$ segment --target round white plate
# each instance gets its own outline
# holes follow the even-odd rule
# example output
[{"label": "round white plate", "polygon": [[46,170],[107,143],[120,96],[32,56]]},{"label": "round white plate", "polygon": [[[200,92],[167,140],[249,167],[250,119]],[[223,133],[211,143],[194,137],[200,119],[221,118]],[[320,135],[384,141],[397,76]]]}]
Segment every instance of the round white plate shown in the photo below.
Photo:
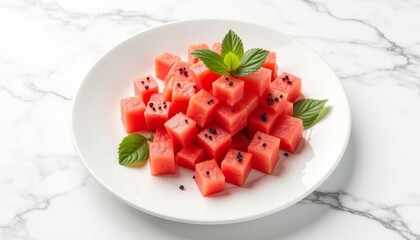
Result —
[{"label": "round white plate", "polygon": [[[131,37],[116,46],[104,55],[92,68],[84,79],[74,100],[72,119],[72,133],[76,150],[89,172],[106,188],[124,202],[144,212],[167,219],[183,222],[201,224],[220,224],[244,221],[268,215],[283,209],[299,201],[316,189],[332,172],[339,162],[346,148],[350,133],[351,123],[350,111],[347,99],[340,81],[324,60],[312,50],[298,41],[276,30],[248,23],[225,20],[195,20],[171,23],[147,30]],[[302,78],[304,92],[307,98],[329,99],[327,105],[331,107],[327,115],[311,129],[304,132],[304,139],[298,152],[286,158],[282,155],[273,175],[269,177],[253,169],[243,188],[227,184],[225,193],[203,198],[193,180],[193,171],[178,167],[178,175],[151,177],[148,164],[137,169],[118,165],[117,146],[126,134],[120,119],[119,99],[134,95],[132,81],[135,76],[154,73],[154,57],[164,51],[172,52],[186,59],[186,52],[189,44],[206,42],[210,45],[214,42],[220,41],[230,28],[242,38],[245,49],[259,47],[277,52],[279,72],[286,71]],[[178,188],[181,184],[185,186],[184,192]]]}]

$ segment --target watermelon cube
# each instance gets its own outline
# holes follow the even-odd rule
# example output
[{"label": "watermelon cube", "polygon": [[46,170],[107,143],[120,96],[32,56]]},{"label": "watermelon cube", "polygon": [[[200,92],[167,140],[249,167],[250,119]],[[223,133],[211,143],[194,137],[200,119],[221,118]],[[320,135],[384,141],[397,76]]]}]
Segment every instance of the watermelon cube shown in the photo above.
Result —
[{"label": "watermelon cube", "polygon": [[290,116],[293,116],[293,103],[288,101],[286,103],[286,111],[285,109],[284,114],[286,114]]},{"label": "watermelon cube", "polygon": [[216,162],[220,164],[221,161],[224,157],[226,153],[231,147],[232,142],[231,141],[231,135],[216,124],[213,124],[208,127],[202,130],[197,136],[197,141],[199,145],[204,149],[207,155],[211,158],[215,159]]},{"label": "watermelon cube", "polygon": [[244,91],[244,81],[240,80],[240,79],[230,76],[221,76],[221,77],[212,83],[213,89],[213,95],[223,102],[229,106],[233,106],[241,100],[242,100]]},{"label": "watermelon cube", "polygon": [[149,154],[150,166],[151,174],[155,176],[158,175],[171,174],[175,174],[176,170],[173,145],[172,141],[168,141],[166,142],[155,142],[149,143]]},{"label": "watermelon cube", "polygon": [[254,94],[246,92],[244,92],[243,99],[236,104],[234,108],[243,109],[241,108],[246,109],[247,113],[247,118],[249,118],[254,112],[257,109],[258,105],[258,97]]},{"label": "watermelon cube", "polygon": [[250,140],[246,135],[241,132],[239,133],[238,133],[232,137],[232,148],[237,149],[243,151],[247,151],[248,146],[250,142]]},{"label": "watermelon cube", "polygon": [[195,138],[197,134],[196,122],[192,119],[182,113],[177,113],[177,114],[167,121],[164,125],[170,136],[173,140],[182,146],[185,147],[189,146],[193,141]]},{"label": "watermelon cube", "polygon": [[159,93],[159,88],[157,83],[151,74],[146,76],[143,76],[135,78],[134,81],[134,87],[135,95],[141,96],[142,98],[144,103],[146,103],[149,101],[152,94]]},{"label": "watermelon cube", "polygon": [[232,135],[236,134],[237,133],[247,125],[247,109],[244,108],[230,107],[224,104],[222,104],[216,109],[215,116],[215,122],[219,125],[224,127],[222,128]]},{"label": "watermelon cube", "polygon": [[301,79],[289,73],[283,72],[279,77],[274,80],[271,84],[272,87],[278,89],[283,92],[287,94],[287,99],[288,101],[293,102],[297,99],[302,95],[302,86]]},{"label": "watermelon cube", "polygon": [[267,69],[271,70],[271,81],[272,81],[276,78],[277,74],[276,54],[276,52],[270,52],[267,57],[265,62],[263,63],[262,67],[263,67]]},{"label": "watermelon cube", "polygon": [[150,101],[156,101],[161,102],[165,101],[162,93],[155,93],[150,96]]},{"label": "watermelon cube", "polygon": [[260,69],[253,73],[249,75],[241,77],[242,81],[243,79],[245,83],[245,91],[250,92],[255,94],[259,97],[261,97],[266,89],[267,89],[271,82],[271,70],[261,67]]},{"label": "watermelon cube", "polygon": [[220,103],[218,99],[208,92],[202,89],[200,91],[190,98],[190,100],[187,111],[187,115],[196,121],[199,126],[203,128],[213,121],[216,110]]},{"label": "watermelon cube", "polygon": [[282,113],[286,110],[287,104],[287,99],[286,101],[287,96],[285,93],[277,89],[270,86],[264,93],[262,97],[260,98],[259,99],[259,105],[263,107],[264,108],[269,109],[273,111],[278,113]]},{"label": "watermelon cube", "polygon": [[190,68],[192,64],[188,62],[178,61],[180,62],[175,63],[170,70],[164,80],[164,85],[166,86],[169,82],[170,79],[174,76],[178,77],[187,81],[191,81],[194,82],[194,77],[190,72]]},{"label": "watermelon cube", "polygon": [[176,163],[180,166],[181,166],[194,170],[195,170],[196,163],[197,164],[204,161],[206,157],[203,149],[195,145],[191,145],[189,146],[184,148],[179,152],[177,154]]},{"label": "watermelon cube", "polygon": [[247,152],[241,151],[234,149],[230,149],[227,153],[224,159],[221,164],[221,168],[222,172],[225,177],[225,181],[234,184],[238,186],[243,186],[249,174],[252,167],[252,154]]},{"label": "watermelon cube", "polygon": [[195,83],[187,82],[176,82],[174,86],[173,85],[172,98],[172,107],[171,111],[174,113],[182,112],[187,114],[187,110],[190,98],[196,93],[196,89],[197,87]]},{"label": "watermelon cube", "polygon": [[156,77],[162,79],[162,80],[165,79],[168,73],[172,67],[175,63],[181,61],[181,59],[179,56],[169,53],[165,52],[155,57],[155,73]]},{"label": "watermelon cube", "polygon": [[224,191],[225,178],[223,174],[215,160],[209,160],[197,164],[195,170],[195,180],[198,187],[203,197],[204,196],[208,196],[220,192]]},{"label": "watermelon cube", "polygon": [[269,134],[273,127],[279,115],[275,112],[271,110],[262,108],[258,108],[254,113],[249,119],[248,122],[248,135],[251,139],[254,136],[255,132],[259,131],[264,133]]},{"label": "watermelon cube", "polygon": [[280,143],[280,149],[287,151],[292,153],[295,152],[302,138],[303,131],[303,127],[302,120],[288,115],[283,114],[279,116],[279,117],[274,127],[270,133],[274,136],[280,138],[281,142]]},{"label": "watermelon cube", "polygon": [[146,107],[143,102],[141,96],[135,96],[127,98],[121,99],[120,103],[121,119],[127,133],[144,130],[146,129],[146,124],[144,114]]},{"label": "watermelon cube", "polygon": [[170,117],[169,112],[171,107],[171,103],[166,101],[162,102],[158,101],[149,101],[147,105],[146,111],[144,112],[144,116],[148,132],[149,131],[153,131],[159,128],[162,128],[164,124],[169,118]]},{"label": "watermelon cube", "polygon": [[173,146],[174,148],[174,152],[177,153],[181,150],[181,146],[172,140],[166,130],[167,129],[161,128],[157,128],[154,134],[153,142],[169,142],[167,141],[173,142]]},{"label": "watermelon cube", "polygon": [[165,100],[166,101],[170,101],[172,100],[172,96],[174,85],[175,85],[179,82],[187,82],[194,83],[197,89],[197,85],[195,84],[195,80],[192,78],[186,78],[179,76],[172,76],[168,83],[165,87],[163,91],[163,97]]},{"label": "watermelon cube", "polygon": [[214,42],[211,49],[212,50],[217,53],[220,54],[221,54],[222,44],[221,42]]},{"label": "watermelon cube", "polygon": [[201,43],[197,44],[193,44],[189,46],[188,51],[188,62],[193,63],[199,62],[198,61],[199,59],[195,57],[192,56],[191,53],[192,52],[199,49],[207,49],[209,48],[207,44],[205,43]]},{"label": "watermelon cube", "polygon": [[215,73],[214,73],[207,68],[203,62],[199,61],[191,66],[190,69],[191,72],[194,76],[196,81],[200,88],[207,90],[205,91],[210,91],[212,87],[212,83],[221,76]]},{"label": "watermelon cube", "polygon": [[257,131],[248,147],[248,152],[252,154],[252,167],[257,170],[271,175],[279,159],[279,153],[280,139],[276,137]]}]

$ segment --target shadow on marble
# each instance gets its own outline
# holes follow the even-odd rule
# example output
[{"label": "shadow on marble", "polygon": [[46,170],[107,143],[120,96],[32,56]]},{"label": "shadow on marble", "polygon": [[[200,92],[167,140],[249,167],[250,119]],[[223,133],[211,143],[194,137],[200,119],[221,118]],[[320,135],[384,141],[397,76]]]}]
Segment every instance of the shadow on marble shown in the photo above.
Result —
[{"label": "shadow on marble", "polygon": [[[197,225],[174,222],[162,219],[134,210],[130,207],[124,204],[113,204],[117,209],[110,211],[111,217],[116,219],[123,218],[138,222],[129,225],[134,225],[141,226],[141,228],[127,229],[127,231],[137,232],[142,236],[141,232],[145,230],[153,232],[158,232],[162,235],[177,239],[270,239],[284,237],[288,235],[311,226],[321,218],[328,212],[328,208],[311,204],[306,200],[277,213],[258,219],[246,222],[222,225]],[[346,188],[347,183],[351,180],[355,164],[355,159],[354,138],[351,137],[346,151],[343,156],[342,160],[333,173],[324,184],[323,183],[316,191],[335,191]],[[119,202],[116,198],[112,197],[108,200]],[[116,222],[125,222],[121,219]]]}]

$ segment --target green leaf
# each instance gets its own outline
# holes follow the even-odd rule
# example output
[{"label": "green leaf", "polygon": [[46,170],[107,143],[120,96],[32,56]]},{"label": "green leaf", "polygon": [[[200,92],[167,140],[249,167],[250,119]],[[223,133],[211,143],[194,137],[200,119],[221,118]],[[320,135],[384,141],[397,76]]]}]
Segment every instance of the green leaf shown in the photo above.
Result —
[{"label": "green leaf", "polygon": [[328,100],[305,99],[304,99],[303,99],[296,101],[293,105],[293,116],[302,120],[304,128],[305,127],[306,128],[314,123],[318,117],[325,104]]},{"label": "green leaf", "polygon": [[230,52],[232,52],[241,60],[244,54],[244,50],[242,41],[238,35],[231,30],[229,30],[227,34],[225,36],[222,42],[222,47],[221,51],[222,57],[224,57]]},{"label": "green leaf", "polygon": [[240,63],[240,61],[238,57],[232,52],[228,52],[224,57],[224,62],[228,67],[230,72],[236,69]]},{"label": "green leaf", "polygon": [[191,55],[198,58],[199,59],[205,64],[207,68],[216,73],[221,75],[225,75],[229,74],[229,70],[228,66],[224,63],[222,56],[211,50],[207,49],[200,49],[192,52]]},{"label": "green leaf", "polygon": [[120,165],[131,166],[139,166],[145,163],[148,157],[149,150],[147,142],[153,140],[153,134],[148,138],[145,137],[139,134],[130,134],[123,138],[123,139],[119,145],[118,151],[119,163]]},{"label": "green leaf", "polygon": [[235,70],[234,74],[232,74],[236,77],[239,77],[248,75],[256,71],[261,68],[262,65],[265,61],[269,53],[269,51],[263,49],[257,48],[252,48],[254,49],[247,50],[244,54],[243,58],[241,60],[240,64]]}]

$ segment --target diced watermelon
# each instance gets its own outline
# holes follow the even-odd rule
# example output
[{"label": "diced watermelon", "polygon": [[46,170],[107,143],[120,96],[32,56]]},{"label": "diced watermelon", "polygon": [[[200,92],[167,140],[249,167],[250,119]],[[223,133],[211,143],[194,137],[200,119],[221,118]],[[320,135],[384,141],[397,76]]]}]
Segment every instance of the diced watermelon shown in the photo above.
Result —
[{"label": "diced watermelon", "polygon": [[184,148],[177,154],[176,163],[180,166],[181,166],[194,170],[195,170],[196,163],[197,164],[205,160],[206,157],[203,149],[195,145],[191,145],[189,146]]},{"label": "diced watermelon", "polygon": [[208,92],[202,89],[197,93],[191,97],[188,107],[187,111],[187,115],[196,121],[199,126],[203,128],[213,121],[215,112],[220,103],[218,99]]},{"label": "diced watermelon", "polygon": [[166,142],[155,142],[149,143],[149,152],[150,166],[151,174],[155,176],[157,175],[170,174],[175,174],[176,170],[173,145],[172,141],[168,141]]},{"label": "diced watermelon", "polygon": [[200,88],[207,90],[205,91],[210,91],[212,87],[212,83],[221,76],[215,73],[214,73],[207,68],[203,62],[199,61],[191,66],[190,69],[191,72],[194,76],[196,81]]},{"label": "diced watermelon", "polygon": [[271,84],[272,87],[278,89],[283,92],[287,94],[287,99],[288,101],[293,102],[302,95],[302,86],[301,79],[289,73],[283,72],[279,77],[274,80]]},{"label": "diced watermelon", "polygon": [[261,67],[263,68],[261,68],[255,72],[249,75],[241,77],[242,81],[243,79],[245,83],[245,90],[246,92],[250,92],[255,94],[259,97],[261,97],[266,89],[267,89],[271,82],[271,70]]},{"label": "diced watermelon", "polygon": [[165,87],[163,91],[163,96],[166,102],[167,101],[171,101],[172,99],[173,88],[176,83],[181,82],[188,82],[195,83],[195,80],[192,78],[186,78],[179,76],[172,76],[168,83]]},{"label": "diced watermelon", "polygon": [[248,122],[248,135],[251,139],[254,136],[255,132],[259,131],[264,133],[269,134],[273,127],[278,117],[277,113],[271,110],[262,108],[258,108],[254,113],[249,119]]},{"label": "diced watermelon", "polygon": [[293,103],[288,101],[286,103],[286,111],[285,109],[284,114],[286,114],[290,116],[293,116]]},{"label": "diced watermelon", "polygon": [[135,95],[141,96],[144,103],[147,103],[150,99],[151,94],[159,93],[159,89],[157,84],[155,80],[152,75],[148,75],[146,76],[141,76],[134,79],[134,89]]},{"label": "diced watermelon", "polygon": [[240,109],[246,109],[247,113],[247,118],[249,118],[254,112],[257,108],[258,106],[258,97],[255,95],[251,93],[249,93],[245,91],[244,94],[243,99],[235,105],[235,108]]},{"label": "diced watermelon", "polygon": [[156,56],[155,61],[155,73],[156,77],[161,79],[164,80],[172,67],[175,63],[181,61],[181,59],[179,56],[169,53],[166,52]]},{"label": "diced watermelon", "polygon": [[120,103],[121,117],[123,124],[127,133],[144,130],[146,129],[146,125],[145,121],[144,114],[146,107],[142,100],[141,96],[135,96],[127,98],[121,99]]},{"label": "diced watermelon", "polygon": [[230,149],[227,153],[224,159],[221,164],[221,168],[222,172],[225,177],[225,181],[239,186],[243,186],[249,174],[252,167],[252,154],[234,149]]},{"label": "diced watermelon", "polygon": [[287,99],[286,101],[287,96],[285,93],[277,89],[270,86],[264,93],[262,97],[260,98],[259,99],[259,105],[263,107],[274,111],[275,112],[280,113],[284,113],[286,109],[287,105]]},{"label": "diced watermelon", "polygon": [[187,81],[191,81],[195,82],[194,76],[191,73],[189,68],[193,65],[192,64],[188,62],[178,61],[180,62],[175,63],[170,70],[167,75],[164,82],[165,87],[169,82],[170,79],[174,76],[181,78],[179,79],[184,79]]},{"label": "diced watermelon", "polygon": [[247,151],[248,146],[250,142],[250,140],[246,135],[241,132],[239,133],[238,133],[232,137],[232,148],[237,149],[243,151]]},{"label": "diced watermelon", "polygon": [[196,89],[197,87],[195,83],[187,82],[176,82],[173,87],[172,96],[172,107],[171,111],[175,113],[180,112],[186,113],[187,111],[188,106],[190,98],[196,93]]},{"label": "diced watermelon", "polygon": [[170,136],[174,141],[178,143],[182,146],[184,147],[188,146],[192,143],[195,138],[197,134],[196,122],[194,120],[182,113],[177,113],[177,114],[167,121],[164,125]]},{"label": "diced watermelon", "polygon": [[154,134],[153,142],[169,142],[167,141],[173,142],[174,152],[177,153],[181,150],[181,146],[177,143],[172,140],[166,130],[167,129],[161,128],[157,128]]},{"label": "diced watermelon", "polygon": [[163,102],[164,100],[163,94],[161,93],[155,93],[150,96],[150,101],[154,101]]},{"label": "diced watermelon", "polygon": [[213,95],[223,102],[229,106],[233,106],[241,100],[242,100],[244,91],[244,81],[240,80],[240,79],[230,76],[221,76],[221,77],[212,83],[213,89]]},{"label": "diced watermelon", "polygon": [[276,53],[277,52],[270,52],[267,57],[265,62],[263,63],[262,67],[266,68],[271,70],[271,79],[272,81],[276,78],[277,74],[276,54]]},{"label": "diced watermelon", "polygon": [[220,164],[221,160],[222,160],[226,153],[231,147],[231,135],[224,130],[216,124],[213,124],[201,131],[197,136],[197,141],[199,145],[203,148],[208,156],[216,160],[216,162]]},{"label": "diced watermelon", "polygon": [[257,131],[248,147],[248,152],[252,154],[252,163],[253,161],[252,167],[257,170],[271,175],[279,159],[279,153],[280,139],[276,137]]},{"label": "diced watermelon", "polygon": [[199,59],[195,57],[192,56],[191,53],[192,52],[195,50],[202,49],[207,49],[209,48],[207,44],[205,43],[200,43],[198,44],[193,44],[189,46],[188,51],[188,62],[193,63],[199,62],[198,61]]},{"label": "diced watermelon", "polygon": [[215,160],[209,160],[197,164],[195,170],[195,180],[198,187],[200,191],[203,196],[209,196],[209,195],[224,191],[225,178],[223,174]]},{"label": "diced watermelon", "polygon": [[214,42],[211,49],[212,50],[217,53],[220,54],[221,54],[222,44],[221,42]]},{"label": "diced watermelon", "polygon": [[218,125],[223,126],[224,131],[225,130],[232,135],[236,134],[237,133],[247,125],[247,109],[243,108],[230,107],[224,104],[222,104],[216,109],[215,116],[215,120]]},{"label": "diced watermelon", "polygon": [[279,117],[274,127],[271,132],[272,135],[281,139],[280,145],[280,149],[287,151],[292,153],[295,152],[302,138],[303,131],[303,127],[302,120],[288,115],[283,114],[279,116]]},{"label": "diced watermelon", "polygon": [[169,118],[170,117],[169,112],[171,107],[171,103],[166,101],[162,102],[158,101],[149,101],[147,105],[146,111],[144,112],[144,116],[148,132],[149,131],[153,131],[159,128],[162,128],[164,124]]}]

